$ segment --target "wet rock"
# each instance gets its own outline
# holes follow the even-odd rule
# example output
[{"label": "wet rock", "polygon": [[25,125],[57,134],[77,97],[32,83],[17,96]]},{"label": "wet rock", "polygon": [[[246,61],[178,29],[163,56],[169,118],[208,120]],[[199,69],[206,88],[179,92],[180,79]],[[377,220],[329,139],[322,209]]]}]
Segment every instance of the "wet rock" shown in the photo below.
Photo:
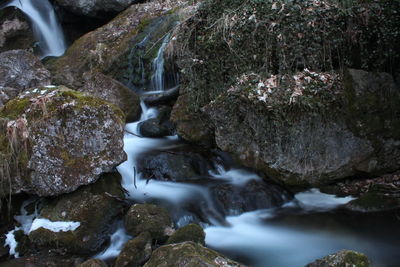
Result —
[{"label": "wet rock", "polygon": [[164,240],[166,236],[169,236],[173,226],[173,224],[168,211],[165,209],[152,204],[134,204],[127,213],[125,217],[125,227],[128,233],[134,236],[138,236],[140,234],[144,232],[149,232],[152,238],[159,240]]},{"label": "wet rock", "polygon": [[19,94],[20,90],[18,89],[13,88],[9,87],[0,87],[0,109],[6,103],[10,100],[14,98]]},{"label": "wet rock", "polygon": [[144,102],[148,105],[161,105],[170,104],[172,103],[178,98],[179,94],[179,85],[175,87],[164,91],[165,92],[144,95],[142,98]]},{"label": "wet rock", "polygon": [[138,161],[139,171],[142,172],[143,176],[149,179],[163,180],[168,181],[181,181],[194,180],[204,176],[208,176],[208,172],[210,165],[206,159],[200,154],[195,152],[177,151],[158,151],[144,154]]},{"label": "wet rock", "polygon": [[204,246],[205,244],[205,233],[202,227],[197,224],[189,224],[187,225],[182,227],[175,231],[168,239],[166,243],[167,244],[182,243],[180,242],[191,241],[197,243],[198,243]]},{"label": "wet rock", "polygon": [[143,265],[150,257],[152,251],[151,247],[152,241],[151,235],[147,232],[142,232],[141,234],[133,239],[128,241],[125,245],[115,262],[114,267],[123,267],[127,266],[132,267],[138,267]]},{"label": "wet rock", "polygon": [[[51,59],[46,61],[46,67],[51,71],[54,84],[62,84],[74,88],[81,88],[84,83],[82,74],[88,71],[94,71],[103,73],[121,82],[131,88],[135,87],[132,80],[138,77],[142,77],[142,72],[138,73],[131,73],[140,69],[135,64],[140,60],[133,57],[134,51],[145,38],[147,43],[146,50],[142,56],[146,53],[146,65],[151,69],[152,62],[162,42],[158,42],[171,28],[178,19],[176,13],[179,8],[172,12],[168,12],[173,8],[178,6],[177,1],[169,1],[167,2],[152,2],[141,4],[133,5],[119,15],[109,23],[93,31],[86,34],[77,40],[70,46],[62,57]],[[63,1],[63,2],[71,4],[71,1]],[[144,74],[149,75],[149,70]],[[139,64],[143,64],[141,60]]]},{"label": "wet rock", "polygon": [[34,42],[34,38],[29,23],[22,12],[16,9],[10,7],[3,10],[5,14],[0,17],[0,53],[9,50],[22,49],[26,49],[31,48]]},{"label": "wet rock", "polygon": [[162,125],[160,125],[159,119],[155,118],[153,118],[144,121],[138,124],[139,131],[142,136],[154,138],[161,137],[169,135],[169,131],[168,128],[167,128]]},{"label": "wet rock", "polygon": [[369,265],[369,260],[364,254],[357,252],[349,250],[343,250],[333,254],[329,255],[321,259],[319,259],[314,262],[307,265],[307,267],[340,267],[344,266],[363,267],[368,267]]},{"label": "wet rock", "polygon": [[119,107],[126,115],[126,121],[129,122],[135,121],[139,119],[141,113],[140,100],[139,96],[134,92],[125,86],[121,83],[115,80],[110,77],[98,72],[86,72],[83,76],[85,83],[83,87],[78,90],[84,92],[109,102]]},{"label": "wet rock", "polygon": [[100,99],[71,90],[64,87],[57,87],[53,88],[40,88],[27,91],[19,97],[8,102],[0,112],[0,158],[0,164],[2,176],[0,176],[0,195],[10,193],[16,193],[24,191],[42,196],[58,195],[64,193],[71,192],[82,185],[93,183],[98,179],[101,173],[112,171],[114,167],[126,159],[126,155],[123,151],[123,138],[124,116],[122,111],[113,105]]},{"label": "wet rock", "polygon": [[27,256],[21,258],[15,259],[0,263],[2,267],[26,267],[30,266],[41,267],[68,267],[75,266],[79,264],[84,260],[76,256],[70,255],[59,255],[52,252],[45,251],[47,252],[40,252],[36,254]]},{"label": "wet rock", "polygon": [[108,238],[110,231],[110,225],[117,215],[121,213],[123,204],[117,199],[125,197],[120,182],[120,175],[117,173],[103,175],[97,182],[92,185],[83,187],[72,193],[63,195],[48,202],[41,211],[39,218],[49,219],[52,222],[78,222],[81,224],[74,230],[54,232],[48,229],[41,227],[29,233],[29,238],[36,246],[44,248],[51,248],[55,247],[76,254],[89,254],[97,251]]},{"label": "wet rock", "polygon": [[223,266],[230,267],[245,267],[244,265],[237,263],[210,249],[204,247],[199,244],[192,242],[182,242],[184,243],[166,245],[159,248],[155,250],[152,254],[150,260],[143,267],[174,267],[178,266],[193,267],[219,267]]},{"label": "wet rock", "polygon": [[107,267],[107,265],[104,261],[97,259],[91,259],[89,260],[88,260],[82,263],[75,267]]},{"label": "wet rock", "polygon": [[293,198],[293,196],[287,192],[285,192],[282,188],[272,184],[269,184],[261,180],[252,180],[243,185],[237,185],[225,183],[216,185],[211,187],[211,194],[222,212],[228,215],[237,215],[248,211],[252,211],[260,209],[267,209],[281,206],[284,203]]},{"label": "wet rock", "polygon": [[54,1],[60,6],[76,14],[81,15],[95,17],[100,17],[106,14],[116,14],[120,12],[128,7],[133,4],[141,1],[139,0],[89,0],[77,1],[59,0]]},{"label": "wet rock", "polygon": [[27,51],[23,50],[13,50],[0,53],[0,86],[5,87],[10,87],[22,90],[34,87],[44,86],[50,84],[50,72],[43,66],[38,57]]},{"label": "wet rock", "polygon": [[353,211],[362,212],[378,212],[382,211],[400,209],[400,194],[398,190],[394,193],[385,192],[373,190],[363,195],[359,198],[348,203],[345,207]]}]

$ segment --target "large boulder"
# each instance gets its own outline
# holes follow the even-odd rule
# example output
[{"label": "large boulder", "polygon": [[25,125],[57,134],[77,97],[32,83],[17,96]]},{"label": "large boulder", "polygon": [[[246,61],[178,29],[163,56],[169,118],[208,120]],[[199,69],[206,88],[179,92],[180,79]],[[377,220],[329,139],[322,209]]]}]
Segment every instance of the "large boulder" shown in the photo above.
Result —
[{"label": "large boulder", "polygon": [[369,261],[367,257],[363,254],[355,251],[347,250],[343,250],[336,253],[327,256],[317,260],[312,263],[309,264],[305,267],[343,267],[347,266],[358,267],[368,267],[369,265]]},{"label": "large boulder", "polygon": [[28,21],[22,12],[12,7],[7,7],[3,12],[6,14],[0,15],[0,52],[17,49],[26,49],[31,48],[35,40],[34,39],[33,34]]},{"label": "large boulder", "polygon": [[0,155],[1,159],[0,186],[0,195],[24,191],[42,196],[57,195],[74,191],[79,186],[95,182],[99,177],[101,173],[108,172],[127,158],[123,150],[123,139],[124,115],[120,109],[113,105],[100,99],[60,86],[52,88],[48,87],[37,88],[26,91],[18,97],[8,102],[0,111]]},{"label": "large boulder", "polygon": [[124,247],[118,256],[115,262],[114,266],[117,267],[126,267],[124,266],[137,267],[142,266],[150,257],[152,251],[151,246],[152,242],[152,238],[149,232],[143,232],[133,239],[128,241],[124,246]]},{"label": "large boulder", "polygon": [[116,14],[120,12],[128,7],[134,3],[140,2],[140,0],[84,0],[78,1],[58,0],[54,0],[58,5],[76,14],[94,17],[104,16],[104,14]]},{"label": "large boulder", "polygon": [[[171,118],[176,124],[178,134],[188,141],[208,145],[215,145],[222,150],[232,153],[241,164],[256,169],[289,185],[302,186],[327,184],[338,179],[366,174],[371,176],[393,171],[400,168],[400,157],[399,106],[400,92],[392,76],[399,68],[399,36],[393,33],[398,32],[400,16],[395,10],[400,7],[398,2],[384,0],[377,2],[353,1],[349,7],[344,7],[336,1],[291,1],[285,4],[263,1],[222,1],[206,1],[194,16],[182,23],[170,42],[181,73],[180,95],[174,107]],[[371,15],[365,20],[365,9]]]},{"label": "large boulder", "polygon": [[[179,8],[171,11],[172,8],[177,6],[179,1],[168,1],[164,2],[155,2],[133,5],[129,8],[120,14],[109,23],[93,31],[86,34],[77,40],[70,46],[62,57],[48,60],[46,61],[46,65],[53,75],[53,82],[56,84],[63,84],[75,88],[81,88],[85,82],[81,75],[88,71],[96,71],[106,74],[119,81],[131,88],[136,87],[132,79],[141,79],[141,77],[150,75],[149,70],[152,66],[152,61],[156,56],[158,50],[162,43],[162,37],[166,36],[179,18],[177,14]],[[136,64],[145,68],[140,69]],[[145,81],[151,79],[147,76]],[[70,0],[65,2],[72,3]],[[138,71],[141,73],[132,73]]]},{"label": "large boulder", "polygon": [[[94,184],[82,187],[74,192],[63,195],[44,204],[39,216],[36,220],[47,220],[55,224],[65,222],[80,223],[77,228],[69,230],[55,230],[47,226],[31,228],[29,235],[31,242],[37,246],[43,248],[51,248],[56,247],[75,254],[88,254],[96,252],[109,237],[110,231],[110,226],[117,215],[121,213],[123,205],[120,199],[124,197],[124,193],[120,183],[120,175],[117,173],[104,175]],[[36,224],[34,220],[33,226]]]},{"label": "large boulder", "polygon": [[245,267],[244,265],[237,263],[210,249],[206,248],[201,245],[197,243],[191,242],[182,242],[184,243],[172,244],[163,246],[155,250],[152,254],[150,260],[143,267],[219,267],[223,266],[230,267]]},{"label": "large boulder", "polygon": [[12,50],[0,53],[0,86],[16,88],[22,90],[34,87],[49,85],[50,83],[50,72],[46,69],[40,61],[38,57],[29,52],[25,50]]}]

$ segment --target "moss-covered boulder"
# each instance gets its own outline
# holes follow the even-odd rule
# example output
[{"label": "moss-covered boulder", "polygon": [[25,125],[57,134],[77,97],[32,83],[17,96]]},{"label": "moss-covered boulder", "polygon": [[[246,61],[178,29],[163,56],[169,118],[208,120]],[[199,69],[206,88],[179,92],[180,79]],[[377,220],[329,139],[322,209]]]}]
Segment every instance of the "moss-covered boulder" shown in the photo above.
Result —
[{"label": "moss-covered boulder", "polygon": [[116,105],[118,107],[126,114],[126,121],[129,122],[135,121],[139,119],[141,114],[140,99],[138,95],[134,92],[121,83],[115,80],[110,77],[98,72],[88,72],[83,74],[84,86],[79,89],[79,91],[85,92]]},{"label": "moss-covered boulder", "polygon": [[43,251],[32,255],[30,255],[19,258],[6,261],[0,263],[1,267],[25,267],[29,266],[42,267],[67,267],[76,266],[84,260],[74,255],[60,255],[53,252],[45,251],[44,253]]},{"label": "moss-covered boulder", "polygon": [[197,243],[198,243],[204,246],[205,244],[205,233],[202,227],[197,224],[189,224],[187,225],[182,227],[175,231],[168,239],[166,243],[167,244],[182,243],[180,242],[191,241]]},{"label": "moss-covered boulder", "polygon": [[0,196],[11,193],[24,191],[42,196],[57,195],[73,191],[81,185],[92,183],[98,179],[101,173],[109,172],[126,158],[123,148],[123,140],[124,114],[120,109],[113,105],[100,99],[62,87],[43,87],[25,91],[22,95],[7,103],[0,111]]},{"label": "moss-covered boulder", "polygon": [[34,87],[49,85],[50,83],[50,73],[43,65],[40,61],[38,57],[29,52],[25,50],[12,50],[0,53],[0,87],[10,87],[22,90]]},{"label": "moss-covered boulder", "polygon": [[205,1],[194,16],[182,23],[170,43],[181,72],[182,83],[179,97],[172,113],[172,118],[180,135],[188,141],[204,144],[215,144],[219,148],[232,154],[243,165],[257,169],[291,186],[304,186],[326,184],[338,179],[366,174],[372,176],[399,169],[399,113],[400,90],[394,78],[399,68],[399,48],[400,14],[394,11],[400,7],[399,1],[352,1],[348,7],[337,1],[293,1],[283,2],[222,0],[218,1]]},{"label": "moss-covered boulder", "polygon": [[105,267],[109,266],[103,261],[98,259],[92,259],[88,260],[76,266],[77,267]]},{"label": "moss-covered boulder", "polygon": [[52,222],[70,222],[79,223],[79,225],[75,230],[61,231],[56,232],[50,229],[41,227],[29,233],[29,238],[34,245],[43,248],[58,248],[76,254],[88,254],[96,252],[109,237],[110,230],[110,226],[115,217],[122,212],[122,204],[118,199],[125,197],[120,182],[120,175],[116,173],[104,175],[94,184],[83,187],[72,193],[63,195],[47,202],[44,206],[39,216],[40,219],[46,219]]},{"label": "moss-covered boulder", "polygon": [[114,265],[116,267],[123,267],[127,266],[132,267],[138,267],[143,265],[149,258],[151,254],[152,250],[151,246],[152,242],[152,236],[147,232],[143,232],[133,239],[128,241],[117,258]]},{"label": "moss-covered boulder", "polygon": [[327,256],[317,260],[314,262],[307,265],[307,267],[344,267],[348,266],[359,267],[368,267],[369,265],[369,260],[364,254],[357,252],[349,250],[343,250],[336,253]]},{"label": "moss-covered boulder", "polygon": [[230,267],[245,267],[244,265],[237,263],[210,249],[204,247],[199,244],[192,242],[182,242],[184,243],[166,245],[159,248],[155,250],[152,254],[150,260],[143,267],[184,267],[219,267],[223,266]]},{"label": "moss-covered boulder", "polygon": [[[139,84],[144,85],[139,82],[134,82],[133,79],[140,79],[144,76],[146,76],[144,80],[149,81],[149,69],[151,69],[152,61],[155,57],[163,39],[175,24],[179,17],[177,13],[179,9],[172,9],[177,7],[179,1],[173,1],[161,2],[153,1],[148,3],[133,5],[119,15],[107,24],[93,31],[86,34],[77,40],[70,46],[62,57],[49,60],[46,63],[47,68],[51,71],[53,78],[53,83],[58,84],[63,84],[75,88],[80,88],[83,84],[82,74],[90,70],[100,72],[106,74],[132,88]],[[146,69],[139,68],[138,64]],[[133,73],[136,71],[140,73]]]},{"label": "moss-covered boulder", "polygon": [[128,233],[134,236],[138,236],[140,234],[144,232],[149,232],[152,238],[159,240],[163,240],[171,234],[172,230],[173,224],[168,211],[165,209],[152,204],[134,204],[128,211],[125,217],[125,227]]}]

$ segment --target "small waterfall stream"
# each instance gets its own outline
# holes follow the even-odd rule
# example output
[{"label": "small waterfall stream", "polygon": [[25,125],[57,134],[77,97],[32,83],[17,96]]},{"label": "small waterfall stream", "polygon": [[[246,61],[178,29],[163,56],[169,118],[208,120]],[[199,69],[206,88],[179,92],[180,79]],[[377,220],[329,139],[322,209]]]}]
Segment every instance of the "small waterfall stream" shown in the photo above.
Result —
[{"label": "small waterfall stream", "polygon": [[44,58],[48,56],[60,56],[66,51],[66,45],[62,29],[57,19],[56,15],[52,6],[48,0],[11,0],[0,6],[2,8],[13,6],[19,9],[28,16],[31,22],[33,33],[38,43],[40,50],[40,58]]}]

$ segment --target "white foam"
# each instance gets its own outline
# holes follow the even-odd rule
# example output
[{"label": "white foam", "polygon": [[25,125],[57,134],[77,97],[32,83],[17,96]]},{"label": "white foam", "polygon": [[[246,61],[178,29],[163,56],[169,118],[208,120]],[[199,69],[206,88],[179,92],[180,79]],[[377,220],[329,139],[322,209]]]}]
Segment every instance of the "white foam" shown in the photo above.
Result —
[{"label": "white foam", "polygon": [[14,255],[15,258],[19,258],[19,254],[16,250],[18,244],[15,238],[14,233],[17,230],[19,230],[19,228],[15,228],[15,229],[11,231],[6,234],[6,238],[4,246],[9,246],[9,253],[10,255]]},{"label": "white foam", "polygon": [[104,260],[117,257],[120,253],[124,245],[128,240],[132,239],[132,237],[126,233],[125,229],[121,226],[113,233],[110,239],[110,245],[107,249],[100,253],[94,256],[94,258],[98,258],[99,259]]},{"label": "white foam", "polygon": [[260,180],[261,178],[256,174],[247,170],[243,169],[231,169],[227,171],[220,165],[217,166],[217,170],[218,174],[210,170],[209,174],[215,178],[226,180],[235,185],[242,186],[252,180]]},{"label": "white foam", "polygon": [[75,230],[80,226],[80,222],[64,221],[57,221],[53,222],[47,219],[43,218],[35,218],[33,222],[29,231],[30,232],[34,231],[40,228],[44,228],[53,232],[58,232],[63,231],[61,232],[73,231]]},{"label": "white foam", "polygon": [[307,191],[295,194],[295,197],[300,207],[308,211],[325,211],[334,209],[342,205],[346,204],[355,198],[350,196],[342,197],[338,197],[334,195],[329,194],[321,193],[319,189],[314,188]]}]

